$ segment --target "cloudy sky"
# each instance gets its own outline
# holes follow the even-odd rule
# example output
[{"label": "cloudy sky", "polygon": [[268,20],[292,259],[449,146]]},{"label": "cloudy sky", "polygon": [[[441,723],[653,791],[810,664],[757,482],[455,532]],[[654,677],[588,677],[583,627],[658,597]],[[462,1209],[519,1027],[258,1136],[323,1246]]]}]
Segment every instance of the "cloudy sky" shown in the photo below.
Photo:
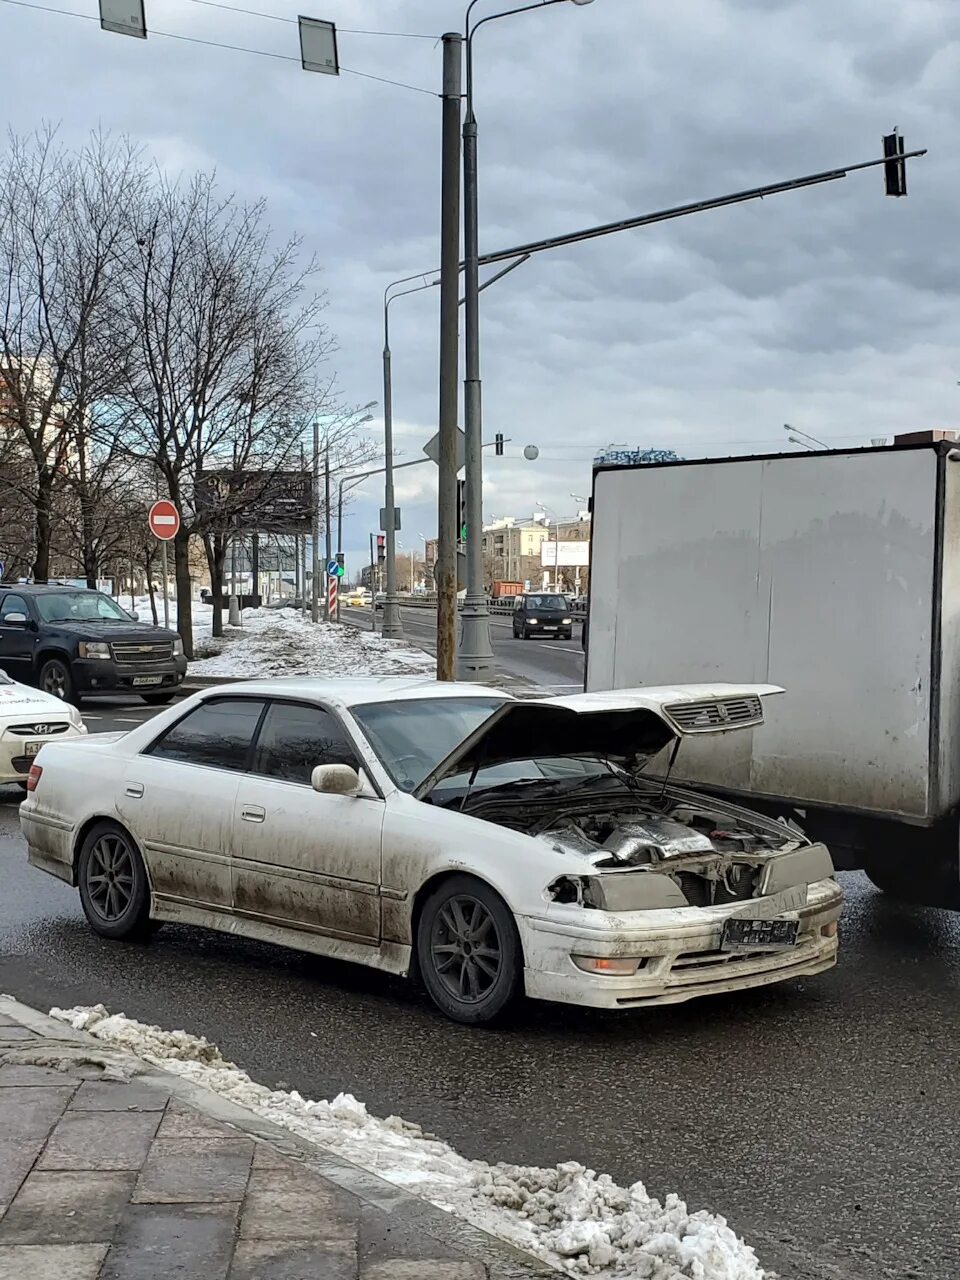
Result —
[{"label": "cloudy sky", "polygon": [[[960,426],[960,220],[960,3],[947,0],[599,0],[589,5],[558,4],[487,26],[476,42],[483,250],[876,157],[882,133],[898,125],[909,146],[930,149],[910,166],[908,200],[884,199],[881,172],[560,250],[531,261],[482,296],[485,434],[511,437],[507,458],[488,462],[484,514],[528,514],[537,500],[566,515],[589,488],[591,457],[609,442],[673,448],[686,457],[787,448],[784,421],[840,447],[928,426]],[[339,24],[342,67],[429,90],[423,94],[345,72],[338,80],[299,69],[296,25],[184,0],[147,0],[147,42],[101,33],[94,0],[50,0],[86,20],[0,2],[0,116],[18,133],[53,119],[72,142],[96,126],[134,136],[169,172],[210,167],[244,199],[266,197],[277,232],[300,231],[323,265],[341,392],[350,404],[381,400],[381,296],[385,283],[437,263],[441,50],[434,40],[368,34],[398,32],[435,37],[462,24],[463,5],[445,0],[323,0],[316,11],[288,0],[236,0],[287,20],[303,9]],[[392,309],[397,452],[412,459],[436,428],[437,298],[430,290]],[[399,473],[406,548],[435,529],[435,473],[426,466]],[[380,503],[372,482],[350,511],[345,540],[356,568]],[[270,58],[161,37],[162,31],[288,56]],[[521,459],[527,442],[540,446],[537,463]],[[511,6],[482,0],[480,14]]]}]

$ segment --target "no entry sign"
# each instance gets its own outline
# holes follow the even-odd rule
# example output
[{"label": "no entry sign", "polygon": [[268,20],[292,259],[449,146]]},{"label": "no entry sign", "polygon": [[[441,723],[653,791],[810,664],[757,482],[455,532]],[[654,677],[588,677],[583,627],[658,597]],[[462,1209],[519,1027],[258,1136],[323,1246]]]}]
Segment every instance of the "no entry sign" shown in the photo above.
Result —
[{"label": "no entry sign", "polygon": [[180,528],[180,516],[174,504],[168,500],[159,500],[152,505],[149,514],[149,526],[152,533],[163,542],[174,539]]}]

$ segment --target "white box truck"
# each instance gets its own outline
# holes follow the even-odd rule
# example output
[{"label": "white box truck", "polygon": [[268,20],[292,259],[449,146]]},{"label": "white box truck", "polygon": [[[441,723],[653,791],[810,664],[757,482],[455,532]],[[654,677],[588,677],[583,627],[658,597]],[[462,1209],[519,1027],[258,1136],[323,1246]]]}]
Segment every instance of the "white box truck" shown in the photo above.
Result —
[{"label": "white box truck", "polygon": [[907,446],[599,468],[594,472],[587,690],[654,684],[723,681],[782,685],[786,693],[767,702],[765,724],[753,730],[686,741],[672,774],[796,822],[814,838],[829,843],[838,867],[863,868],[878,887],[903,899],[960,909],[960,448],[948,442]]}]

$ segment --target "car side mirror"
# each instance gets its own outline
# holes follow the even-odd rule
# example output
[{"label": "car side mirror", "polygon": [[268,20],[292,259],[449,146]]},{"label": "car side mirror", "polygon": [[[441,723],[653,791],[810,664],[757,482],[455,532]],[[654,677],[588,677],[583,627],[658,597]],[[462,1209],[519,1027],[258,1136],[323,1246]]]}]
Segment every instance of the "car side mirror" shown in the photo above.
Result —
[{"label": "car side mirror", "polygon": [[345,795],[359,795],[361,783],[358,772],[347,764],[329,764],[315,767],[312,772],[311,783],[314,790],[322,794]]},{"label": "car side mirror", "polygon": [[12,613],[6,615],[1,621],[7,625],[19,625],[24,626],[28,623],[28,619],[26,615],[22,613]]},{"label": "car side mirror", "polygon": [[138,611],[131,611],[130,616],[134,622],[139,622],[140,618]]}]

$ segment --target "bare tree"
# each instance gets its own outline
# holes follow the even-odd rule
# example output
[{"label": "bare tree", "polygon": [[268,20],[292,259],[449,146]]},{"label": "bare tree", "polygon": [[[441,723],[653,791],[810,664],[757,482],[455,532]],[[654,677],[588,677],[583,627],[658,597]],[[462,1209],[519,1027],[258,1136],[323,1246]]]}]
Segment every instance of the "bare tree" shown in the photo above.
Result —
[{"label": "bare tree", "polygon": [[128,209],[138,205],[145,171],[132,144],[96,134],[79,153],[70,154],[57,145],[55,131],[48,128],[25,140],[9,135],[7,150],[0,163],[0,382],[3,390],[1,431],[8,441],[14,441],[28,465],[22,476],[23,491],[34,507],[33,576],[41,583],[49,578],[56,495],[64,475],[82,466],[92,432],[91,409],[114,392],[123,359],[117,332],[111,329],[109,299],[117,261],[129,232]]},{"label": "bare tree", "polygon": [[[125,371],[122,411],[127,448],[152,464],[181,515],[181,529],[173,544],[180,634],[188,654],[193,651],[188,540],[195,534],[205,535],[212,577],[221,583],[227,525],[242,513],[235,509],[205,515],[197,510],[197,483],[205,472],[259,469],[267,477],[299,461],[300,442],[311,414],[334,411],[330,385],[319,382],[320,366],[334,345],[320,319],[325,299],[314,287],[316,265],[301,266],[299,240],[272,247],[262,204],[246,206],[218,193],[214,176],[202,174],[175,185],[158,175],[154,189],[138,210],[137,252],[127,259],[121,324],[134,338]],[[255,504],[257,495],[247,486],[243,501]]]}]

